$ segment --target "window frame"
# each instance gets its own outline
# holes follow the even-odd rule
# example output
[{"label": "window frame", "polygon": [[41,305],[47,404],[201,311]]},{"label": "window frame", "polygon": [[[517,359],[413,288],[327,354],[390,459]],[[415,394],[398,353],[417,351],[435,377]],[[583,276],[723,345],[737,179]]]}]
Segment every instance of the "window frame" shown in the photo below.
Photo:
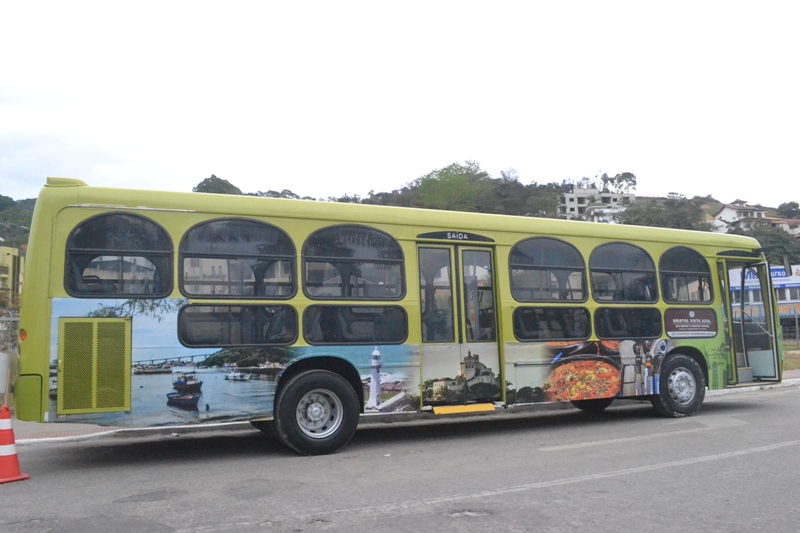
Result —
[{"label": "window frame", "polygon": [[[239,304],[227,301],[218,303],[199,303],[185,305],[179,310],[177,320],[177,334],[179,342],[184,346],[190,348],[196,348],[259,347],[279,346],[283,347],[292,345],[297,342],[299,335],[298,313],[294,306],[284,303],[266,305],[253,303]],[[186,336],[186,327],[183,321],[189,309],[210,308],[214,310],[207,314],[221,315],[225,312],[221,309],[228,308],[228,315],[232,312],[233,308],[238,308],[238,316],[241,317],[245,309],[251,309],[254,315],[260,310],[266,311],[273,308],[275,312],[288,311],[294,322],[293,334],[280,342],[231,342],[225,343],[201,342],[195,343],[188,340]],[[220,320],[209,320],[209,322],[217,322],[222,328],[223,324]],[[263,326],[275,327],[271,321]],[[227,323],[233,324],[234,320]],[[190,314],[202,314],[199,312]],[[291,326],[291,322],[287,325]]]},{"label": "window frame", "polygon": [[[581,303],[588,301],[587,265],[582,253],[572,244],[563,240],[547,236],[535,236],[518,241],[510,250],[508,259],[509,271],[509,286],[513,299],[519,302],[558,302]],[[576,272],[580,272],[581,278],[581,299],[559,298],[522,298],[518,293],[523,289],[515,286],[515,271],[540,272],[550,280],[554,276],[553,272],[569,272],[567,280]],[[542,253],[542,258],[531,257],[535,260],[539,259],[543,264],[539,265],[519,262],[514,260],[515,253],[531,256],[522,252],[523,245],[529,244],[535,247],[534,241],[541,241],[543,251],[548,243],[555,243],[564,250],[568,250],[573,255],[572,259],[580,259],[580,265],[570,265],[546,264],[547,259],[555,254]],[[575,290],[560,287],[556,289],[560,294],[562,290],[571,293]],[[538,289],[541,293],[544,289]],[[553,289],[547,289],[549,293]]]},{"label": "window frame", "polygon": [[[303,294],[311,300],[318,301],[340,300],[357,302],[374,301],[399,301],[405,297],[407,289],[407,281],[405,269],[405,255],[398,239],[386,232],[370,226],[355,224],[340,224],[317,229],[308,236],[303,244],[301,261]],[[338,286],[340,294],[336,295],[313,294],[310,288],[316,284],[310,282],[310,264],[325,265],[323,272],[334,270],[341,278],[343,273],[339,266],[350,265],[350,280],[356,271],[363,265],[396,265],[398,269],[399,287],[395,295],[388,296],[378,295],[373,297],[355,296],[343,294],[345,286],[350,286],[349,279],[347,285],[341,280]],[[390,243],[398,257],[393,259],[376,260],[368,257],[333,255],[309,255],[309,247],[319,247],[318,243],[313,241],[328,232],[338,231],[346,232],[351,231],[368,232],[382,237]],[[333,248],[339,242],[334,241]],[[366,279],[362,271],[362,279]]]},{"label": "window frame", "polygon": [[[178,259],[178,267],[181,274],[178,283],[181,294],[189,298],[202,298],[226,300],[290,300],[297,295],[297,271],[296,246],[290,235],[279,226],[256,219],[237,217],[221,217],[202,221],[189,228],[183,235],[179,244]],[[260,227],[275,232],[278,240],[284,240],[280,245],[289,247],[290,251],[275,254],[236,252],[203,252],[187,250],[192,244],[188,242],[193,232],[203,227],[226,223],[231,225],[239,222],[254,228]],[[193,286],[205,287],[209,285],[187,277],[186,262],[200,261],[198,267],[202,269],[204,260],[217,260],[226,262],[226,269],[230,268],[232,262],[250,267],[254,277],[252,282],[241,280],[243,284],[248,284],[252,289],[253,294],[228,294],[192,292],[188,289]],[[287,261],[290,278],[290,287],[287,294],[258,294],[256,290],[260,283],[266,288],[263,278],[259,283],[256,273],[250,265],[251,261],[255,265],[262,263],[268,263],[265,271],[275,265]],[[237,281],[231,281],[229,276],[228,286],[232,286]],[[202,241],[197,240],[207,245],[208,241]],[[218,265],[211,265],[214,270]],[[218,286],[212,282],[213,287]]]},{"label": "window frame", "polygon": [[[664,333],[663,314],[660,309],[650,306],[625,307],[621,306],[605,306],[594,309],[593,325],[595,333],[599,339],[608,340],[655,339],[663,337]],[[605,317],[609,317],[613,313],[622,318],[625,331],[617,334],[610,330],[606,330],[605,326],[601,326],[599,322]],[[632,317],[638,315],[638,323],[650,323],[658,325],[658,331],[637,332],[641,334],[635,335],[631,334],[633,328],[629,324],[633,323]],[[644,320],[645,313],[653,313],[652,319],[658,314],[658,320]],[[610,328],[616,327],[612,325]]]},{"label": "window frame", "polygon": [[[714,301],[714,292],[710,265],[704,256],[694,249],[683,245],[672,247],[661,254],[658,265],[661,297],[667,304],[688,305],[711,305]],[[679,278],[684,278],[688,281],[694,278],[701,285],[703,276],[708,292],[708,299],[698,300],[685,300],[668,298],[666,293],[667,288],[672,284],[668,281]],[[665,269],[662,264],[666,261],[673,261],[677,264],[682,264],[689,261],[684,260],[678,260],[670,255],[680,253],[688,253],[693,256],[692,261],[698,261],[708,269],[704,272],[695,270],[681,270]]]},{"label": "window frame", "polygon": [[[512,317],[512,327],[515,338],[521,342],[541,342],[564,341],[575,341],[576,344],[591,338],[593,327],[591,314],[588,308],[580,306],[521,306],[514,309]],[[518,333],[524,329],[522,314],[528,311],[543,311],[544,318],[549,322],[558,318],[546,315],[550,313],[560,312],[564,320],[567,318],[566,313],[579,311],[584,314],[586,331],[584,335],[543,336],[539,335],[534,338],[520,336]],[[562,332],[566,332],[567,329],[565,321],[560,324]],[[548,324],[547,328],[538,328],[539,332],[552,330]],[[536,316],[537,324],[542,324],[541,316]]]},{"label": "window frame", "polygon": [[[592,252],[589,259],[589,274],[592,296],[593,300],[600,304],[616,303],[637,304],[656,304],[659,300],[658,271],[651,255],[644,248],[627,242],[615,241],[602,244],[596,247]],[[593,266],[594,262],[607,259],[599,256],[601,249],[603,252],[613,246],[631,248],[641,254],[639,259],[645,259],[652,269],[636,268],[624,265],[611,267],[602,262],[600,266]],[[649,275],[652,280],[651,298],[647,299],[632,299],[630,294],[632,285],[639,280],[646,278]],[[597,297],[602,291],[598,289],[599,282],[595,279],[601,274],[605,274],[615,281],[614,295],[609,299]],[[618,279],[622,281],[622,288],[616,288]],[[618,299],[613,296],[621,292],[623,297]],[[638,275],[632,280],[630,275]]]},{"label": "window frame", "polygon": [[[339,345],[402,345],[408,340],[409,332],[408,312],[403,305],[353,305],[320,303],[308,306],[303,312],[302,321],[303,339],[310,345],[316,346]],[[370,338],[350,339],[344,338],[348,335],[358,336],[363,334],[345,330],[359,321],[346,321],[344,310],[356,315],[360,312],[365,314],[374,309],[391,310],[399,311],[403,316],[403,334],[398,339],[392,340],[387,337],[379,339],[374,336]],[[321,323],[323,319],[322,315],[323,311],[335,320],[332,331],[323,332]],[[316,322],[312,323],[311,313],[320,312]],[[320,328],[319,337],[312,336],[311,332]],[[325,340],[325,336],[330,336],[332,340]],[[387,320],[392,317],[382,316]],[[359,322],[369,322],[367,319]],[[377,325],[373,320],[373,326]]]},{"label": "window frame", "polygon": [[[173,273],[174,245],[170,235],[161,224],[147,217],[134,213],[122,211],[109,211],[82,220],[72,228],[65,242],[65,256],[63,286],[66,293],[75,298],[115,299],[122,298],[161,299],[170,295],[174,287]],[[104,219],[109,219],[114,217],[134,219],[147,226],[144,230],[151,232],[156,239],[167,245],[167,249],[127,247],[79,247],[74,245],[80,231],[86,229],[91,229],[92,225]],[[126,258],[143,258],[153,265],[154,271],[151,281],[155,287],[160,285],[161,289],[150,294],[139,292],[127,292],[107,289],[118,287],[113,280],[98,278],[96,283],[87,283],[86,268],[98,259],[103,257],[114,258],[122,265]],[[126,227],[118,222],[108,225],[119,231],[124,231]],[[90,258],[82,268],[77,257]],[[124,288],[124,271],[120,271],[119,280]],[[80,285],[93,286],[92,290],[79,290]],[[128,238],[127,243],[133,242]],[[77,280],[78,273],[81,279]]]}]

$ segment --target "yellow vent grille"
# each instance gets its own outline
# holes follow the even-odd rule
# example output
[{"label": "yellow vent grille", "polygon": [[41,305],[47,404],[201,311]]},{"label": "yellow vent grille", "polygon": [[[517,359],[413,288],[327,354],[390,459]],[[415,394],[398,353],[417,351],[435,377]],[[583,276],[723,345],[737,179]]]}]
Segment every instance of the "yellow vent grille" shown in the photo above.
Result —
[{"label": "yellow vent grille", "polygon": [[125,411],[130,410],[131,338],[131,318],[105,318],[99,319],[63,318],[59,321],[58,414],[69,414]]}]

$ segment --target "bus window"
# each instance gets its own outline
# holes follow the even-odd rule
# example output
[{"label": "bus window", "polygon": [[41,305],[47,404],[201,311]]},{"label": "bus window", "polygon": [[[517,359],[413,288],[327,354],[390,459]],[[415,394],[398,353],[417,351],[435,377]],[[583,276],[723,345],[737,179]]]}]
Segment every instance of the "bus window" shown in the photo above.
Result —
[{"label": "bus window", "polygon": [[420,296],[421,321],[423,342],[451,342],[455,341],[453,314],[453,293],[451,275],[451,261],[450,250],[446,248],[419,248]]},{"label": "bus window", "polygon": [[511,273],[511,289],[513,297],[518,301],[585,300],[585,263],[579,251],[571,245],[559,240],[548,238],[531,238],[516,244],[510,253],[509,262]]},{"label": "bus window", "polygon": [[595,309],[594,323],[597,336],[603,339],[624,339],[647,338],[656,338],[661,336],[662,332],[661,314],[658,309],[641,307],[629,308],[608,307]]},{"label": "bus window", "polygon": [[491,255],[488,251],[480,250],[465,250],[462,254],[462,267],[464,312],[466,320],[466,338],[467,342],[490,341],[496,340],[496,326],[494,302],[494,294]]},{"label": "bus window", "polygon": [[97,216],[84,221],[71,232],[66,244],[65,290],[72,296],[83,298],[95,298],[127,296],[131,297],[158,298],[168,295],[172,290],[172,266],[173,246],[168,234],[153,221],[134,214],[113,213]]},{"label": "bus window", "polygon": [[513,317],[514,331],[515,337],[521,341],[539,341],[585,340],[591,335],[589,310],[582,308],[554,307],[522,307],[515,309]]},{"label": "bus window", "polygon": [[305,312],[303,318],[303,327],[306,340],[309,344],[399,344],[405,341],[407,334],[407,316],[403,308],[397,306],[379,307],[319,306],[310,306]]},{"label": "bus window", "polygon": [[309,297],[317,299],[386,300],[398,300],[404,296],[405,288],[402,250],[394,238],[378,230],[357,226],[336,226],[317,231],[308,238],[303,249],[304,273],[304,290]]},{"label": "bus window", "polygon": [[188,305],[181,310],[178,317],[179,341],[189,347],[222,346],[235,346],[277,344],[283,345],[293,343],[297,336],[297,319],[295,310],[288,305],[266,306]]},{"label": "bus window", "polygon": [[659,268],[661,279],[661,289],[664,300],[669,303],[711,303],[713,299],[710,279],[711,275],[710,268],[704,257],[696,251],[686,247],[679,246],[666,251],[661,257],[659,264]]},{"label": "bus window", "polygon": [[590,260],[590,264],[592,291],[594,299],[599,302],[644,302],[651,303],[656,302],[658,298],[656,288],[656,272],[654,262],[646,251],[636,246],[624,243],[611,243],[600,246],[593,251]]},{"label": "bus window", "polygon": [[188,231],[181,240],[179,263],[182,269],[180,284],[183,294],[190,296],[211,296],[225,298],[258,298],[285,299],[291,297],[295,292],[294,260],[295,252],[291,239],[280,229],[261,222],[239,219],[222,219],[199,224]]}]

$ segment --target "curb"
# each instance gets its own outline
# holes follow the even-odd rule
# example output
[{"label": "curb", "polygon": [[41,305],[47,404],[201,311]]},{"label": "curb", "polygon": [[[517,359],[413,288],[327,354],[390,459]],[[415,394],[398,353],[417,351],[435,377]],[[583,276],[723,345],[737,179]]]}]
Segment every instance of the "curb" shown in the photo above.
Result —
[{"label": "curb", "polygon": [[[42,443],[69,442],[112,436],[126,436],[171,435],[177,437],[183,435],[217,429],[239,431],[253,428],[249,422],[236,421],[223,423],[141,428],[108,427],[96,426],[71,428],[69,423],[61,424],[55,423],[34,425],[46,427],[47,431],[30,431],[28,435],[16,439],[17,447]],[[359,422],[358,429],[372,429],[393,424],[415,423],[422,424],[439,424],[449,421],[460,421],[495,416],[512,416],[540,412],[573,409],[569,403],[550,403],[548,404],[528,404],[512,407],[500,412],[449,416],[445,418],[437,418],[420,417],[418,413],[409,413],[409,416],[393,415],[366,417]],[[800,378],[793,378],[777,383],[767,383],[720,390],[706,391],[706,397],[724,396],[734,394],[755,392],[759,391],[800,386]]]}]

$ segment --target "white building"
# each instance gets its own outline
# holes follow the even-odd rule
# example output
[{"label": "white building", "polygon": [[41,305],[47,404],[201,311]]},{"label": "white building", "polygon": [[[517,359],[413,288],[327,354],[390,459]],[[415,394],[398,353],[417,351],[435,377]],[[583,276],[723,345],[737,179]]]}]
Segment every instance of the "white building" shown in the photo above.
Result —
[{"label": "white building", "polygon": [[729,204],[725,204],[714,216],[713,224],[715,232],[724,233],[735,227],[740,227],[744,229],[749,229],[756,225],[766,222],[767,217],[764,209],[757,207],[747,205],[745,200],[737,200]]},{"label": "white building", "polygon": [[[602,191],[596,188],[574,188],[571,192],[565,193],[560,197],[559,210],[559,217],[569,219],[588,219],[590,208],[596,213],[600,209],[607,209],[618,213],[624,211],[626,207],[635,201],[635,193],[615,193],[607,191]],[[606,214],[598,214],[599,221],[608,222],[613,222],[613,217]]]}]

